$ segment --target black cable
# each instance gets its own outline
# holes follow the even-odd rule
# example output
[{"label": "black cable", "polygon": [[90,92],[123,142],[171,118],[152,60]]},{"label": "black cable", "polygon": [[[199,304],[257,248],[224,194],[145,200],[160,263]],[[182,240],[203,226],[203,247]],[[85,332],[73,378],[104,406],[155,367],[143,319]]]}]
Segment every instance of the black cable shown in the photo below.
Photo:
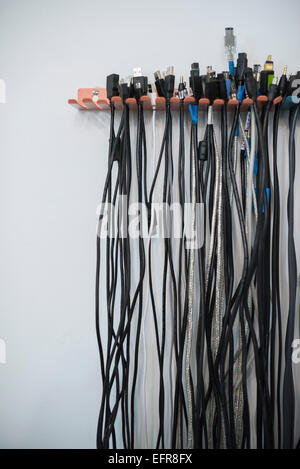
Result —
[{"label": "black cable", "polygon": [[[107,257],[107,266],[110,262],[112,266],[112,282],[109,294],[108,306],[110,313],[108,319],[110,327],[108,337],[106,376],[100,413],[103,420],[104,404],[104,400],[106,400],[106,412],[104,431],[101,447],[108,448],[109,446],[110,435],[112,435],[114,449],[116,446],[114,424],[119,403],[121,401],[123,446],[127,449],[130,440],[129,429],[128,400],[128,384],[129,364],[128,343],[127,346],[127,353],[123,348],[123,342],[118,344],[118,336],[126,321],[126,311],[129,311],[130,301],[130,246],[128,238],[123,241],[123,236],[120,231],[121,227],[118,222],[117,233],[113,233],[114,238],[111,247],[111,252],[110,259]],[[114,207],[116,206],[117,194],[119,191],[118,208],[118,221],[120,209],[122,211],[122,220],[125,221],[128,229],[128,212],[125,217],[124,208],[125,208],[121,202],[124,196],[129,197],[131,184],[131,158],[129,124],[129,109],[124,100],[124,109],[121,120],[122,126],[122,130],[118,144],[118,155],[114,157],[118,164],[118,171],[112,203]],[[120,321],[117,335],[113,329],[114,315],[118,277],[117,272],[118,268],[118,262],[120,265],[120,282],[121,286],[120,299]],[[112,410],[110,409],[111,395],[114,382],[116,387],[116,402]],[[110,371],[112,360],[117,350],[115,366],[111,374]],[[121,358],[121,369],[119,370],[118,366],[119,358]],[[114,344],[112,348],[112,336],[114,339]]]},{"label": "black cable", "polygon": [[[205,442],[208,443],[206,418],[204,414],[205,402],[205,397],[204,374],[203,368],[205,344],[205,259],[205,246],[204,242],[202,246],[197,246],[197,250],[199,285],[199,294],[200,294],[198,310],[198,318],[197,334],[196,353],[198,361],[197,372],[197,383],[195,407],[194,441],[195,447],[201,449],[203,444],[203,430],[204,432]],[[206,228],[204,196],[203,191],[203,186],[201,183],[202,174],[200,172],[198,157],[198,130],[196,125],[194,125],[194,132],[193,139],[196,174],[196,204],[203,203],[203,208],[204,220],[199,220],[197,210],[196,229],[201,229],[200,222],[202,221],[203,231],[204,238]],[[198,233],[198,238],[201,237],[201,233]],[[196,243],[202,239],[196,239]]]},{"label": "black cable", "polygon": [[[138,318],[136,333],[135,350],[134,365],[133,378],[131,392],[131,449],[134,449],[134,428],[135,420],[134,422],[135,412],[135,392],[138,372],[139,352],[139,348],[143,308],[143,282],[145,274],[146,263],[144,241],[142,237],[142,225],[140,220],[139,227],[139,261],[140,265],[139,270],[139,283],[137,289],[139,295]],[[144,166],[146,162],[145,157],[145,131],[143,109],[141,101],[138,99],[138,126],[137,137],[136,160],[136,167],[138,186],[138,202],[140,205],[143,201],[143,173],[146,174],[146,167],[143,168],[143,155],[144,157]]]},{"label": "black cable", "polygon": [[[105,366],[102,344],[100,325],[100,264],[100,247],[101,243],[100,232],[98,232],[97,241],[97,254],[96,277],[96,329],[101,365],[101,373],[103,386],[101,403],[99,415],[97,434],[97,446],[98,448],[102,447],[104,416],[104,411],[105,407],[109,414],[110,411],[109,406],[106,400],[108,388],[107,363]],[[102,198],[101,212],[99,218],[99,230],[101,226],[103,218],[104,205],[106,201],[108,193],[110,198],[111,190],[111,176],[113,164],[116,160],[119,148],[119,144],[124,124],[124,118],[122,117],[117,135],[114,139],[114,108],[111,104],[111,121],[110,142],[109,153],[108,170]],[[112,328],[109,309],[110,295],[109,291],[107,289],[108,295],[107,303],[108,321],[108,343],[111,339],[110,338],[112,334],[113,326]],[[107,273],[110,272],[108,268]]]},{"label": "black cable", "polygon": [[294,339],[295,319],[296,288],[297,284],[297,268],[295,247],[294,238],[294,190],[295,168],[295,135],[296,125],[300,107],[298,104],[290,112],[290,125],[289,148],[289,180],[288,211],[288,262],[289,284],[289,306],[287,327],[285,341],[285,366],[283,386],[283,449],[294,449],[294,444],[295,405],[295,393],[292,366],[292,343]]},{"label": "black cable", "polygon": [[[182,285],[183,271],[183,267],[185,270],[185,279],[187,274],[185,267],[187,260],[187,256],[185,244],[184,225],[185,184],[185,150],[184,127],[184,97],[180,102],[179,129],[179,145],[178,168],[179,201],[181,209],[181,236],[179,246],[178,286],[178,324],[176,334],[179,340],[178,343],[178,354],[176,368],[176,375],[174,399],[174,413],[172,429],[172,449],[176,449],[177,429],[179,420],[181,422],[183,418],[182,405],[185,398],[184,396],[182,378],[182,371],[184,347],[184,337],[182,337],[182,325],[183,321],[182,310],[182,299],[184,296]],[[179,435],[179,448],[183,450],[183,426],[180,424]]]},{"label": "black cable", "polygon": [[[160,341],[159,333],[159,329],[157,315],[157,311],[153,287],[152,270],[152,259],[151,252],[152,242],[150,237],[149,244],[149,285],[151,302],[154,322],[158,357],[159,363],[160,378],[159,403],[159,417],[160,421],[159,426],[159,430],[156,447],[159,447],[162,434],[163,423],[164,405],[164,383],[163,368],[162,345],[161,345],[163,338]],[[154,192],[158,177],[163,157],[165,150],[169,129],[169,122],[170,114],[166,113],[165,129],[156,169],[150,191],[149,200],[149,204],[150,216],[148,226],[150,229],[152,220],[153,213],[152,212],[152,204]]]},{"label": "black cable", "polygon": [[[251,72],[247,71],[247,78],[257,133],[257,157],[256,195],[257,203],[257,221],[251,241],[246,236],[247,151],[243,149],[240,154],[241,179],[236,176],[233,161],[233,152],[240,116],[241,105],[236,107],[228,139],[227,100],[221,112],[221,134],[222,148],[220,157],[222,188],[222,212],[216,220],[223,225],[212,232],[218,157],[212,120],[206,126],[204,140],[198,144],[198,126],[192,118],[190,149],[190,169],[195,165],[195,191],[192,195],[192,176],[190,199],[204,206],[204,245],[196,247],[194,275],[197,302],[194,306],[193,344],[190,370],[191,394],[186,395],[183,363],[186,347],[190,289],[182,285],[188,277],[192,257],[186,243],[184,208],[186,202],[185,119],[184,98],[180,100],[179,128],[178,183],[179,202],[182,212],[179,257],[175,267],[173,235],[173,218],[166,208],[164,214],[164,246],[163,275],[161,285],[161,307],[157,302],[152,266],[154,250],[151,232],[148,247],[149,289],[153,318],[159,370],[159,427],[155,448],[164,449],[169,445],[165,437],[170,433],[172,449],[183,449],[192,418],[194,448],[249,448],[253,437],[251,433],[248,377],[250,352],[253,348],[257,392],[256,415],[257,448],[274,449],[276,433],[278,448],[294,448],[295,392],[292,365],[292,343],[294,339],[297,272],[294,232],[295,136],[299,105],[290,111],[289,160],[288,235],[289,308],[285,344],[285,368],[282,380],[283,341],[280,282],[280,187],[278,173],[278,138],[281,103],[275,105],[273,125],[273,173],[271,178],[268,137],[270,114],[277,86],[271,84],[267,104],[261,113],[257,108],[256,95],[252,96]],[[116,206],[119,216],[109,219],[109,226],[116,232],[109,232],[106,241],[106,332],[102,328],[100,304],[101,229],[104,218],[103,207],[100,214],[97,241],[96,286],[96,331],[99,350],[102,391],[97,431],[97,445],[99,449],[117,448],[119,428],[124,449],[135,449],[137,385],[140,371],[140,342],[144,308],[143,292],[146,267],[146,255],[140,218],[137,262],[139,266],[138,278],[132,298],[132,252],[130,238],[122,236],[122,228],[129,228],[129,214],[122,202],[130,199],[132,177],[129,109],[124,98],[123,111],[117,133],[115,133],[115,110],[112,103],[108,166],[102,201]],[[143,77],[137,77],[137,106],[136,172],[139,204],[146,203],[149,230],[154,222],[153,200],[162,164],[164,168],[161,202],[170,209],[174,195],[173,130],[171,104],[174,76],[170,74],[159,82],[161,93],[166,98],[165,127],[157,164],[149,195],[147,184],[147,153],[146,130],[141,96],[145,94]],[[172,395],[166,395],[166,348],[168,336],[172,339],[172,373],[175,378]],[[238,217],[238,229],[242,244],[242,273],[237,277],[233,231],[235,209]],[[225,295],[217,351],[213,343],[216,309],[221,295]],[[211,231],[211,256],[208,271],[206,264],[207,234]],[[196,101],[202,95],[198,86],[202,81],[198,68],[192,66],[198,90]],[[166,403],[171,399],[173,415],[169,422],[166,417]],[[172,331],[167,320],[169,308],[172,316]],[[245,62],[241,58],[239,64],[239,77]],[[104,351],[102,340],[105,332],[107,341]],[[231,202],[229,184],[232,189],[234,209]],[[252,299],[252,284],[258,296]],[[224,282],[220,287],[219,280],[224,273]],[[283,84],[277,88],[282,97]],[[203,227],[196,221],[197,232]],[[240,330],[240,337],[236,340],[236,330]],[[217,84],[211,79],[211,89]]]},{"label": "black cable", "polygon": [[[220,381],[223,382],[225,374],[225,365],[227,344],[229,343],[232,337],[232,330],[237,312],[238,313],[242,300],[244,292],[246,275],[248,267],[248,250],[246,236],[245,225],[243,217],[242,206],[240,200],[233,167],[232,154],[233,141],[238,121],[240,108],[238,106],[235,111],[231,133],[228,146],[228,150],[229,154],[228,159],[228,164],[230,177],[233,190],[233,194],[237,209],[242,239],[244,259],[242,276],[237,289],[237,293],[235,301],[231,311],[231,316],[228,322],[227,330],[225,335],[225,329],[223,326],[221,337],[218,354],[218,356],[220,351]],[[235,431],[231,421],[231,430],[229,433],[228,415],[227,406],[226,404],[227,400],[225,392],[221,389],[221,399],[224,419],[227,447],[231,448],[236,446]],[[217,358],[216,363],[219,364],[219,359]],[[228,311],[224,313],[226,318]]]},{"label": "black cable", "polygon": [[[276,393],[277,391],[277,403],[278,449],[281,449],[282,434],[281,421],[282,410],[281,405],[281,387],[282,365],[282,334],[281,311],[280,282],[279,284],[279,259],[280,237],[280,194],[277,163],[278,151],[278,132],[280,115],[282,104],[280,103],[276,105],[273,123],[273,205],[274,209],[273,216],[272,245],[272,317],[271,340],[271,347],[270,356],[272,373],[270,377],[270,393],[272,410],[275,412],[275,407]],[[276,343],[276,330],[278,330],[278,351],[277,374],[277,387],[275,384],[275,365]]]}]

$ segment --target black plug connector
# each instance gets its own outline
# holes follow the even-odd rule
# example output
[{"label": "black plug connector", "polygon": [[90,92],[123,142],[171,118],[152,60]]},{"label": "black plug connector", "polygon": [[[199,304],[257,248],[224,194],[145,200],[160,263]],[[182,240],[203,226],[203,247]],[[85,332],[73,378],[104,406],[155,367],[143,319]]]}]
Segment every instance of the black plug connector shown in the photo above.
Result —
[{"label": "black plug connector", "polygon": [[245,78],[245,83],[247,95],[250,96],[248,97],[254,101],[258,100],[257,99],[257,82],[253,75],[253,72],[251,71],[247,71]]},{"label": "black plug connector", "polygon": [[203,95],[202,79],[200,75],[199,63],[193,63],[191,67],[190,80],[190,88],[192,89],[193,95],[197,103],[199,102]]},{"label": "black plug connector", "polygon": [[155,80],[155,86],[159,97],[164,97],[166,96],[165,87],[165,81],[162,77],[160,71],[156,71],[154,74]]},{"label": "black plug connector", "polygon": [[278,85],[273,83],[269,86],[268,94],[267,97],[268,97],[268,101],[272,103],[277,96],[278,98]]},{"label": "black plug connector", "polygon": [[[225,101],[229,100],[228,99],[227,89],[225,77],[226,76],[225,74],[226,72],[216,75],[219,82],[219,97]],[[229,79],[229,75],[228,73],[228,77]]]},{"label": "black plug connector", "polygon": [[209,99],[210,103],[213,103],[214,100],[219,98],[220,94],[220,82],[216,75],[211,66],[210,65],[207,69],[207,74],[204,78],[203,82],[204,94],[205,98]]},{"label": "black plug connector", "polygon": [[207,80],[205,83],[205,96],[212,104],[214,101],[214,100],[219,98],[220,96],[220,81],[216,78],[212,78],[214,79]]},{"label": "black plug connector", "polygon": [[172,67],[168,67],[165,78],[165,87],[166,99],[170,99],[174,94],[175,82],[174,67],[170,66]]},{"label": "black plug connector", "polygon": [[237,61],[236,76],[236,81],[238,85],[242,85],[245,81],[246,74],[248,71],[248,63],[247,54],[245,53],[239,53]]},{"label": "black plug connector", "polygon": [[107,82],[106,86],[107,92],[107,98],[110,99],[113,97],[118,96],[119,96],[119,75],[117,74],[112,74],[108,76],[107,77]]},{"label": "black plug connector", "polygon": [[142,76],[141,69],[135,69],[134,72],[133,82],[134,94],[135,98],[138,100],[143,96],[147,95],[148,91],[148,79],[146,76]]},{"label": "black plug connector", "polygon": [[279,82],[278,87],[279,96],[284,97],[286,96],[288,88],[287,70],[287,67],[285,67],[282,75]]},{"label": "black plug connector", "polygon": [[125,81],[121,81],[118,88],[119,88],[119,95],[122,99],[124,103],[128,98],[132,97],[131,96],[132,89],[131,86],[131,81],[128,83],[123,82]]},{"label": "black plug connector", "polygon": [[262,95],[267,95],[269,86],[269,78],[270,72],[268,71],[263,70],[261,73],[260,78],[260,91]]}]

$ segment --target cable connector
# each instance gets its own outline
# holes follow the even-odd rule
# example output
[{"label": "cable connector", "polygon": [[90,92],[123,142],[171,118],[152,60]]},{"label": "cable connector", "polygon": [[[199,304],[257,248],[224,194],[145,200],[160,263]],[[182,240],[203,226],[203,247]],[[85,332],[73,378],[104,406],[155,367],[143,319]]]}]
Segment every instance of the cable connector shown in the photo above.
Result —
[{"label": "cable connector", "polygon": [[272,60],[272,56],[270,55],[269,55],[264,65],[264,69],[261,73],[260,80],[260,91],[262,95],[267,95],[268,93],[269,88],[273,81],[274,77],[274,64]]},{"label": "cable connector", "polygon": [[148,84],[148,96],[149,96],[151,100],[151,104],[154,111],[156,108],[156,99],[157,95],[156,92],[153,91],[153,87],[152,84]]},{"label": "cable connector", "polygon": [[204,76],[203,86],[204,84],[204,95],[211,103],[220,96],[220,82],[218,78],[216,78],[216,74],[214,70],[213,70],[211,66],[210,66],[208,67],[207,68],[207,74],[205,78]]},{"label": "cable connector", "polygon": [[248,69],[248,63],[247,54],[245,53],[239,53],[237,61],[236,78],[237,85],[243,85],[245,80],[245,76]]},{"label": "cable connector", "polygon": [[257,64],[256,63],[253,67],[253,75],[255,79],[257,82],[257,83],[259,87],[261,72],[261,65]]},{"label": "cable connector", "polygon": [[278,98],[278,85],[276,83],[272,83],[269,88],[268,93],[268,101],[272,103],[277,96]]},{"label": "cable connector", "polygon": [[112,74],[108,76],[107,75],[106,86],[107,94],[107,98],[110,100],[112,97],[119,96],[119,75],[117,74]]},{"label": "cable connector", "polygon": [[226,54],[229,62],[234,60],[234,56],[236,52],[236,37],[234,34],[234,28],[230,27],[226,27],[225,30],[225,36],[224,41]]},{"label": "cable connector", "polygon": [[229,96],[229,90],[227,86],[227,81],[225,80],[229,80],[229,76],[228,72],[224,72],[217,75],[217,78],[219,82],[219,97],[225,101],[227,101]]},{"label": "cable connector", "polygon": [[[227,96],[227,100],[230,99],[231,95],[231,82],[233,81],[231,76],[229,72],[228,71],[224,71],[223,73],[223,77],[225,81],[226,91]],[[222,96],[224,92],[223,89],[223,85],[221,81],[220,86],[220,95]]]},{"label": "cable connector", "polygon": [[246,74],[245,80],[246,90],[249,97],[251,99],[254,101],[256,101],[257,97],[257,82],[253,75],[252,71],[248,70]]},{"label": "cable connector", "polygon": [[159,97],[165,97],[165,84],[164,80],[161,75],[161,73],[159,70],[154,73],[155,83],[156,90]]},{"label": "cable connector", "polygon": [[155,80],[155,84],[158,96],[163,97],[167,99],[169,99],[174,96],[175,81],[174,68],[175,67],[171,66],[167,68],[167,70],[166,74],[161,74],[161,72],[157,70],[154,74]]},{"label": "cable connector", "polygon": [[188,91],[186,87],[186,82],[184,80],[183,76],[180,76],[180,81],[178,86],[177,95],[180,100],[184,100],[188,95]]},{"label": "cable connector", "polygon": [[234,65],[234,57],[236,53],[236,37],[234,34],[234,28],[230,27],[226,27],[228,28],[225,28],[225,39],[224,37],[225,53],[228,61],[229,67],[229,71],[232,76],[234,76],[235,72]]},{"label": "cable connector", "polygon": [[119,91],[119,96],[122,98],[123,102],[124,103],[127,99],[131,97],[132,88],[131,87],[131,79],[126,83],[122,78],[121,80],[118,87]]},{"label": "cable connector", "polygon": [[143,96],[147,95],[148,91],[148,79],[147,77],[142,75],[142,73],[141,68],[135,68],[134,70],[133,83],[134,95],[137,100],[139,100],[141,96]]},{"label": "cable connector", "polygon": [[279,82],[278,87],[279,96],[283,97],[286,95],[288,87],[287,70],[287,66],[286,66],[283,71],[283,73],[281,77]]},{"label": "cable connector", "polygon": [[139,66],[138,68],[134,68],[133,71],[133,76],[136,77],[141,77],[142,75],[142,70]]},{"label": "cable connector", "polygon": [[230,84],[230,99],[232,99],[236,100],[237,98],[237,89],[236,84],[234,79],[231,79]]},{"label": "cable connector", "polygon": [[267,71],[274,71],[274,63],[272,59],[272,55],[268,55],[267,59],[264,65],[264,70]]},{"label": "cable connector", "polygon": [[166,99],[170,99],[174,94],[175,81],[174,68],[175,67],[171,66],[167,68],[167,71],[165,77],[165,87]]},{"label": "cable connector", "polygon": [[192,89],[193,95],[197,103],[199,102],[203,95],[202,79],[200,75],[199,63],[193,63],[191,67],[190,78],[190,88]]}]

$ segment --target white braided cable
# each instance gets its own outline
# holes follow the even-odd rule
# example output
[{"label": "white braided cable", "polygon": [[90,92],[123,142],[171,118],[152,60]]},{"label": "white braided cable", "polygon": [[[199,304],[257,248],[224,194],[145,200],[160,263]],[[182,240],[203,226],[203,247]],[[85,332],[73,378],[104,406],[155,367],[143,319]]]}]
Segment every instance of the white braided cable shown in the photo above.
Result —
[{"label": "white braided cable", "polygon": [[[192,401],[192,388],[190,376],[190,368],[192,344],[193,318],[194,281],[195,251],[194,246],[191,245],[189,262],[188,283],[188,305],[187,328],[187,338],[186,353],[185,366],[186,388],[187,400],[188,422],[187,445],[188,449],[193,449],[193,424]],[[191,161],[192,169],[191,173],[192,197],[192,218],[191,222],[193,235],[195,233],[196,223],[196,173],[194,149],[192,155],[192,163]]]}]

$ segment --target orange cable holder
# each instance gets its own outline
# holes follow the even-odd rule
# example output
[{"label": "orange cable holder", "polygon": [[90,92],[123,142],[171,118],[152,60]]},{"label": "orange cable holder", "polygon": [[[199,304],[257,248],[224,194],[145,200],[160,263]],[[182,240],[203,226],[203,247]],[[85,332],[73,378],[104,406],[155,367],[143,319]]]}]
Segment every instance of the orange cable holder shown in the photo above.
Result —
[{"label": "orange cable holder", "polygon": [[[68,103],[74,107],[81,110],[93,110],[104,111],[110,109],[110,103],[105,88],[80,88],[78,91],[78,99],[69,99]],[[165,98],[157,97],[155,106],[153,105],[150,96],[142,96],[141,100],[144,110],[165,110]],[[121,97],[113,97],[111,100],[116,110],[123,110],[123,103]],[[253,99],[244,99],[241,105],[241,111],[246,112],[253,103]],[[200,111],[206,111],[210,103],[208,99],[204,98],[199,100],[199,107]],[[179,110],[180,104],[180,99],[174,96],[170,101],[172,110]],[[216,99],[213,104],[213,109],[217,111],[221,109],[224,105],[224,100],[220,99]],[[234,111],[239,103],[235,98],[228,101],[228,111]],[[268,98],[265,96],[259,96],[257,99],[257,103],[260,109],[268,102]],[[137,109],[137,102],[135,98],[130,98],[126,100],[126,102],[130,109]],[[195,103],[194,97],[187,97],[184,101],[186,107]],[[280,96],[274,100],[274,105],[283,100]]]}]

